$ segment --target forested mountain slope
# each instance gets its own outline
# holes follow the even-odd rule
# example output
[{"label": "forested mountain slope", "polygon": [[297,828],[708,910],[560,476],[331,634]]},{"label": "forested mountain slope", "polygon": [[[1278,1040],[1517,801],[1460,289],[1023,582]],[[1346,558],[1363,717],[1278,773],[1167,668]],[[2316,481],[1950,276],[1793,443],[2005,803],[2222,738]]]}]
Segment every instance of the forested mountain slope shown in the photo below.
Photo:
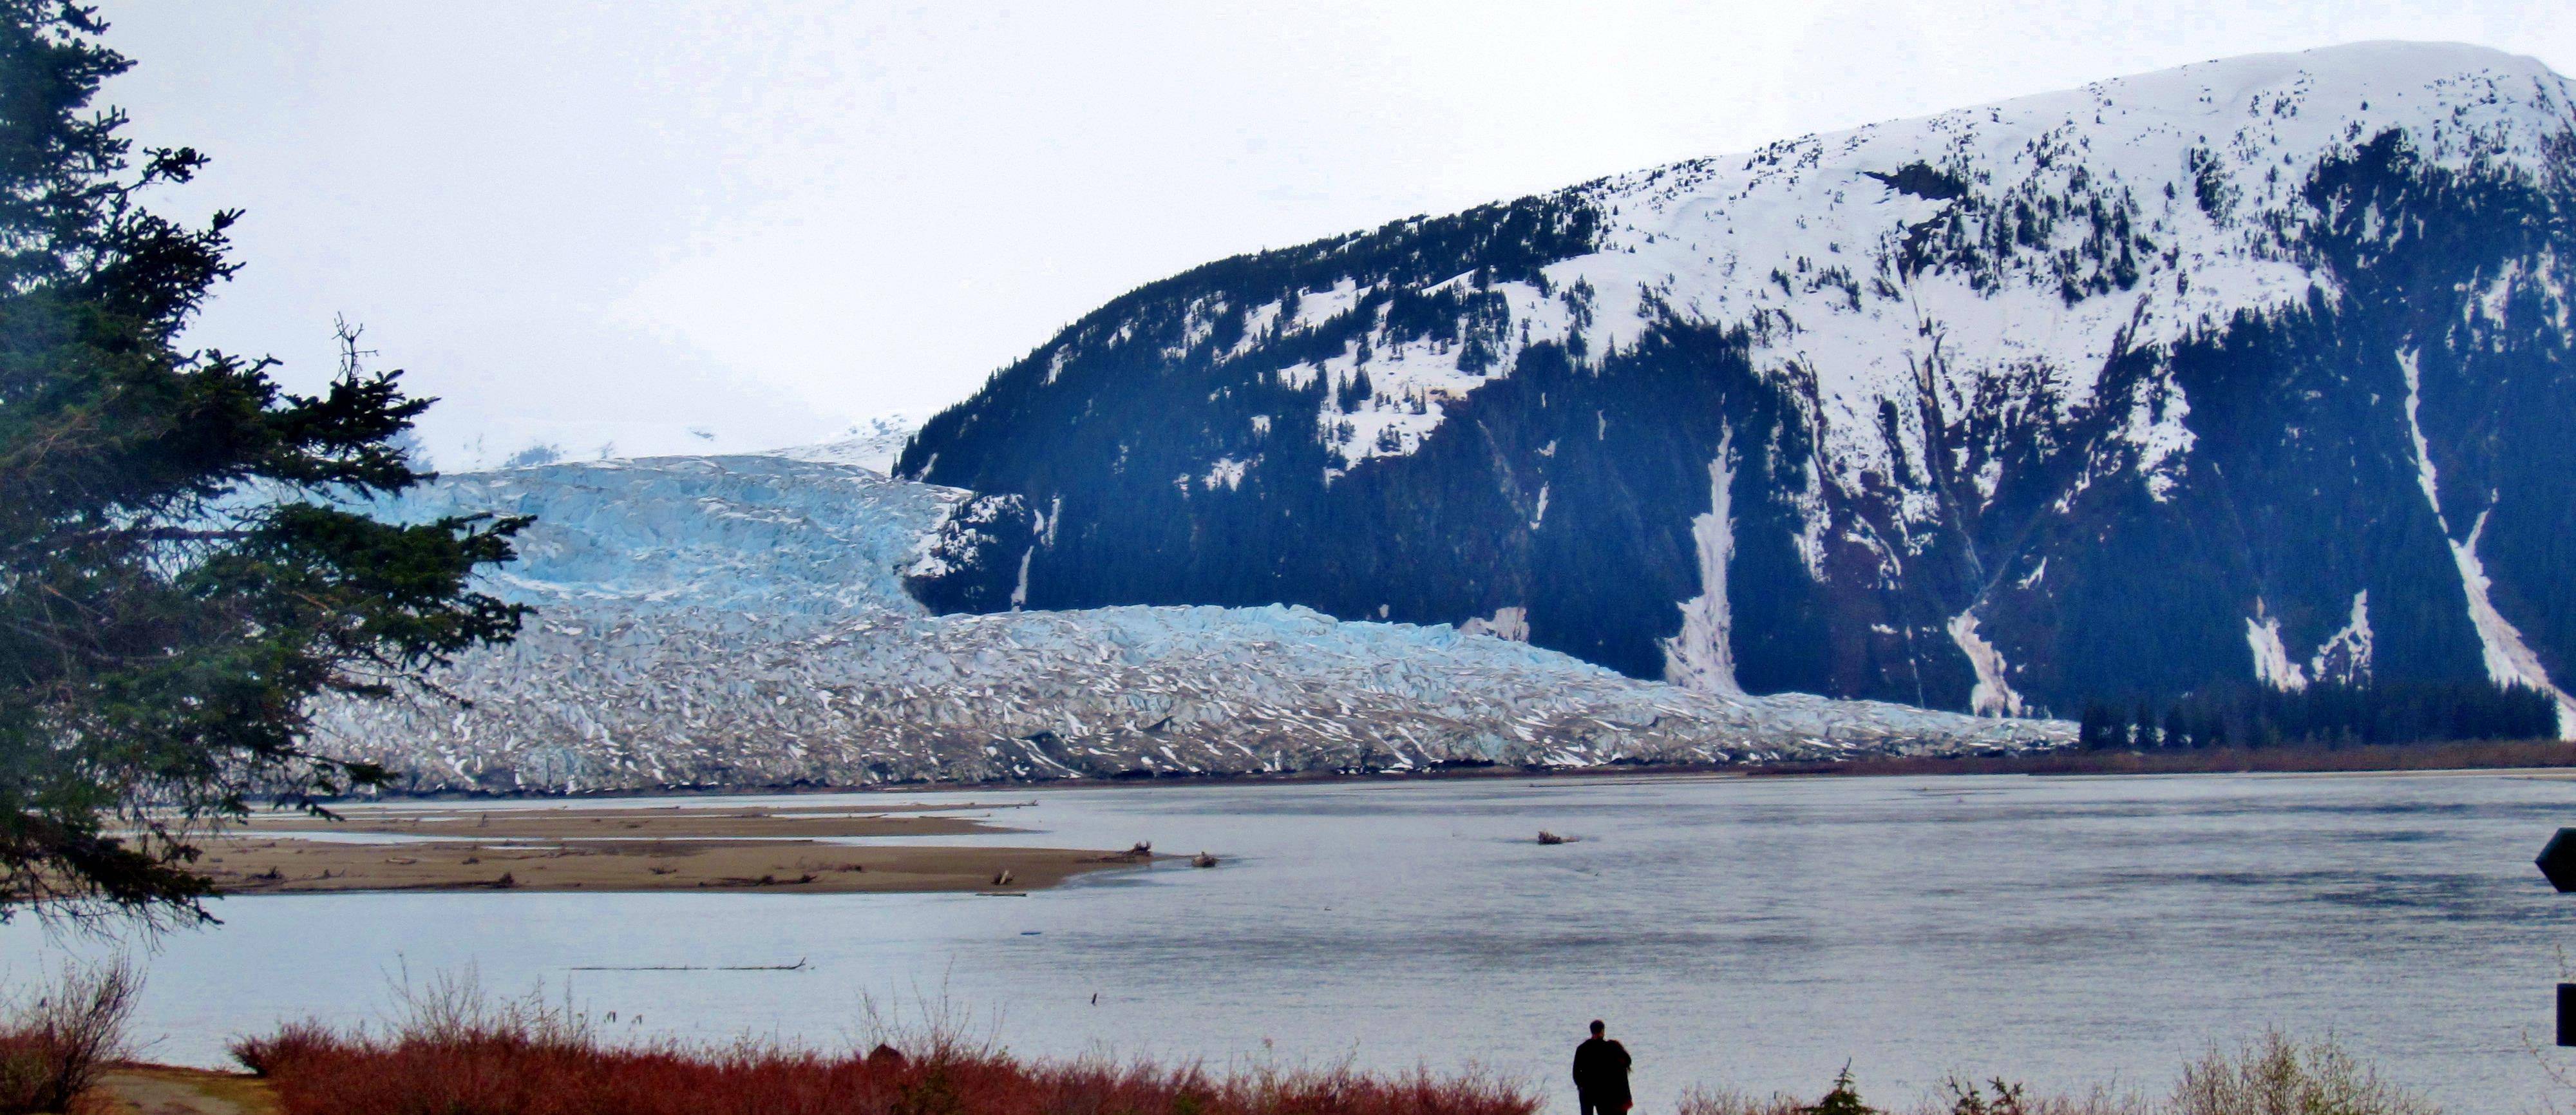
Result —
[{"label": "forested mountain slope", "polygon": [[2490,681],[2559,692],[2576,656],[2576,382],[2567,366],[2576,148],[2569,83],[2536,62],[2475,47],[2385,43],[2225,60],[1606,178],[1554,193],[1219,262],[1136,290],[1078,321],[921,429],[896,472],[986,494],[981,521],[952,520],[951,560],[912,578],[913,591],[940,611],[1286,602],[1351,619],[1474,624],[1625,672],[1714,694],[1810,692],[2006,714],[2236,686]]}]

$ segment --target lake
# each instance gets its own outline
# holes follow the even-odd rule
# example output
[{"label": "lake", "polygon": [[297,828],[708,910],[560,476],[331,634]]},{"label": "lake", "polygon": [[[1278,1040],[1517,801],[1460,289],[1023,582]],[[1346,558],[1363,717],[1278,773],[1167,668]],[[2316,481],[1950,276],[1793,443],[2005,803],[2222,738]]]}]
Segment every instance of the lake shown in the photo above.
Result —
[{"label": "lake", "polygon": [[[566,995],[622,1033],[724,1038],[747,1032],[830,1044],[854,1040],[865,996],[911,1011],[940,998],[1017,1051],[1413,1067],[1478,1064],[1540,1084],[1560,1111],[1574,1108],[1564,1066],[1588,1019],[1602,1016],[1636,1056],[1639,1112],[1665,1111],[1689,1083],[1816,1094],[1847,1059],[1874,1102],[1911,1102],[1952,1072],[2021,1077],[2046,1090],[2112,1081],[2161,1092],[2185,1058],[2272,1027],[2326,1033],[2457,1111],[2510,1110],[2546,1094],[2541,1059],[2576,1066],[2576,1052],[2548,1048],[2560,946],[2576,940],[2576,896],[2555,896],[2530,861],[2556,826],[2576,823],[2576,781],[2502,773],[2394,776],[1969,777],[1904,779],[1570,778],[1166,786],[795,798],[795,804],[1036,801],[992,816],[1036,833],[959,840],[1217,853],[1225,863],[1102,874],[1035,895],[427,894],[274,896],[221,901],[222,927],[168,937],[152,958],[142,1025],[159,1060],[219,1064],[226,1038],[302,1016],[347,1023],[383,1018],[398,979],[474,968],[492,989]],[[25,919],[0,930],[0,956],[15,979],[65,947]],[[801,971],[575,971],[599,967],[780,965],[804,960]],[[1534,842],[1542,827],[1578,838],[1558,847]]]}]

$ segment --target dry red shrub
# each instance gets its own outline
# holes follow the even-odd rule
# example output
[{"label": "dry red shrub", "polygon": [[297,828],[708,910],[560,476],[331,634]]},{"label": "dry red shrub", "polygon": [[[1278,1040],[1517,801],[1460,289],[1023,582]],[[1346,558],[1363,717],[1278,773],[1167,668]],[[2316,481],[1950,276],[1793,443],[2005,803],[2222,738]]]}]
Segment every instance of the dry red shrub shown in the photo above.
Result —
[{"label": "dry red shrub", "polygon": [[1164,1068],[1142,1063],[1024,1061],[989,1050],[936,1049],[904,1060],[746,1045],[708,1048],[609,1045],[584,1034],[496,1027],[445,1033],[405,1032],[381,1039],[302,1025],[235,1045],[238,1058],[271,1082],[287,1115],[885,1115],[1533,1115],[1540,1104],[1522,1090],[1478,1074],[1438,1077],[1423,1071],[1388,1077],[1342,1070],[1257,1070],[1219,1078],[1193,1068]]}]

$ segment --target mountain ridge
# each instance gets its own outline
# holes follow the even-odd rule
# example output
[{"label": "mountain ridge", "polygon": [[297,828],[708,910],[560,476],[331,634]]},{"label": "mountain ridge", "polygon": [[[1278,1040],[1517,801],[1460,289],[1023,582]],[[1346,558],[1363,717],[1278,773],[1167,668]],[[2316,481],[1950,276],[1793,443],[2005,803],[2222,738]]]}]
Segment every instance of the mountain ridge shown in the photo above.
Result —
[{"label": "mountain ridge", "polygon": [[2576,470],[2542,420],[2576,412],[2565,374],[2571,97],[2567,81],[2530,59],[2458,45],[2374,43],[2210,62],[1606,177],[1551,193],[1208,264],[1114,299],[922,426],[895,471],[1016,502],[979,527],[974,558],[914,586],[936,610],[1288,601],[1347,618],[1503,625],[1582,659],[1715,693],[1804,691],[2004,714],[2237,685],[2474,679],[2544,690],[2576,714],[2556,680],[2576,645],[2576,596],[2554,588]]}]

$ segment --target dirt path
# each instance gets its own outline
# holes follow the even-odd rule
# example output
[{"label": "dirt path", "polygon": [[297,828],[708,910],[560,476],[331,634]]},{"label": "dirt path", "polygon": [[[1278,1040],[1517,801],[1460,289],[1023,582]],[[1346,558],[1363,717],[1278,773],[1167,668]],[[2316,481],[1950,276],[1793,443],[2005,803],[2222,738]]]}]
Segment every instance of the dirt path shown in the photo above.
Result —
[{"label": "dirt path", "polygon": [[162,1066],[128,1066],[104,1072],[90,1098],[105,1098],[106,1104],[91,1109],[105,1115],[278,1115],[280,1109],[266,1082],[244,1075]]}]

